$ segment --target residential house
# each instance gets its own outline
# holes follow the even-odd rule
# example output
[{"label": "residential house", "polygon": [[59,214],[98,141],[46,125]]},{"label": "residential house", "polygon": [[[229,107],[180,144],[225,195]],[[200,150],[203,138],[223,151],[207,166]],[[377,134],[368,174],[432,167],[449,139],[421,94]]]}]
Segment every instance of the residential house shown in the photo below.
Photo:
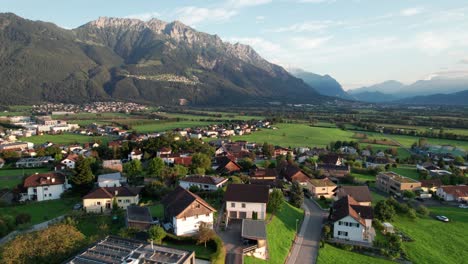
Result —
[{"label": "residential house", "polygon": [[441,197],[442,198],[446,201],[456,201],[460,202],[464,201],[467,202],[468,200],[468,186],[466,185],[460,185],[456,186],[452,185],[450,186],[442,186],[438,188],[436,192],[437,196]]},{"label": "residential house", "polygon": [[127,207],[126,212],[126,226],[129,228],[134,228],[140,230],[148,230],[153,224],[153,219],[151,215],[151,213],[148,207],[144,207],[135,205],[131,205]]},{"label": "residential house", "polygon": [[164,147],[160,149],[156,152],[157,157],[162,157],[167,156],[172,154],[172,149],[168,147]]},{"label": "residential house", "polygon": [[140,160],[142,159],[143,153],[142,154],[141,150],[137,149],[133,149],[128,155],[128,160]]},{"label": "residential house", "polygon": [[21,194],[20,200],[23,201],[29,200],[40,201],[59,199],[63,192],[70,188],[71,188],[65,175],[61,173],[53,172],[49,173],[37,173],[32,175],[28,177],[24,180],[23,187],[27,192]]},{"label": "residential house", "polygon": [[120,172],[118,172],[114,173],[104,174],[98,175],[98,180],[97,182],[99,187],[118,187],[122,186],[123,183],[126,183],[126,178],[122,176]]},{"label": "residential house", "polygon": [[310,177],[298,167],[291,164],[289,164],[284,167],[280,169],[279,175],[284,181],[288,181],[291,182],[296,181],[305,186],[309,184]]},{"label": "residential house", "polygon": [[429,179],[427,180],[420,180],[421,184],[421,190],[427,193],[429,192],[433,192],[435,193],[439,187],[440,188],[442,185],[442,183],[440,179]]},{"label": "residential house", "polygon": [[360,205],[365,206],[371,206],[372,198],[370,191],[368,187],[369,186],[341,186],[337,187],[334,194],[335,198],[335,200],[338,200],[344,197],[349,195],[350,196]]},{"label": "residential house", "polygon": [[21,151],[29,148],[29,147],[28,143],[24,142],[14,142],[16,143],[12,143],[0,144],[0,152],[7,151],[14,151],[18,150]]},{"label": "residential house", "polygon": [[327,154],[320,157],[321,162],[324,164],[326,164],[340,166],[344,164],[343,158],[340,156],[334,153],[329,153],[331,154]]},{"label": "residential house", "polygon": [[79,155],[75,154],[70,154],[64,159],[59,163],[66,165],[69,169],[74,169],[76,165],[76,163],[79,157]]},{"label": "residential house", "polygon": [[323,176],[330,177],[338,178],[342,178],[349,175],[351,170],[350,171],[350,166],[343,165],[325,164],[316,164],[315,166],[315,170],[323,172]]},{"label": "residential house", "polygon": [[376,156],[374,157],[368,157],[366,160],[365,164],[366,168],[372,168],[381,167],[385,167],[386,165],[390,165],[396,162],[392,159],[386,156]]},{"label": "residential house", "polygon": [[230,159],[227,157],[221,157],[217,159],[217,161],[216,172],[222,174],[220,173],[227,174],[231,174],[237,172],[238,172],[241,170],[241,166],[234,161]]},{"label": "residential house", "polygon": [[174,230],[174,234],[178,236],[183,235],[192,235],[198,232],[200,225],[203,224],[211,228],[213,227],[213,215],[216,210],[200,197],[185,189],[179,186],[167,195],[161,201],[164,207],[164,216],[165,220],[171,222]]},{"label": "residential house", "polygon": [[373,214],[372,206],[365,206],[361,205],[350,196],[348,194],[332,204],[333,206],[329,218],[333,224],[333,237],[336,239],[340,239],[361,242],[368,243],[372,243],[375,236],[375,231],[372,226]]},{"label": "residential house", "polygon": [[83,197],[83,205],[84,209],[88,212],[94,212],[96,213],[110,211],[112,208],[114,198],[117,203],[118,207],[125,209],[130,205],[138,204],[140,199],[140,195],[139,194],[141,190],[140,188],[133,188],[122,186],[118,187],[101,187],[94,190],[89,193]]},{"label": "residential house", "polygon": [[224,196],[224,200],[226,204],[226,222],[227,224],[229,219],[266,219],[266,211],[269,195],[269,187],[265,185],[243,184],[229,184]]},{"label": "residential house", "polygon": [[145,241],[128,239],[115,236],[108,236],[92,245],[65,263],[70,264],[80,264],[89,263],[98,264],[121,263],[127,263],[131,264],[142,263],[163,263],[186,264],[192,264],[196,263],[195,258],[195,252],[157,245]]},{"label": "residential house", "polygon": [[333,197],[334,193],[335,188],[336,189],[337,185],[329,179],[327,178],[323,178],[325,179],[311,179],[310,182],[310,190],[314,197],[322,197],[322,196],[328,199]]},{"label": "residential house", "polygon": [[104,169],[108,169],[121,172],[123,171],[123,166],[121,160],[103,160],[103,164],[102,165]]},{"label": "residential house", "polygon": [[421,182],[415,180],[407,177],[402,176],[394,172],[382,172],[377,175],[376,180],[376,187],[379,189],[388,193],[400,194],[406,190],[413,191],[421,188]]},{"label": "residential house", "polygon": [[49,162],[54,160],[55,159],[50,156],[43,156],[45,157],[31,158],[22,158],[15,163],[15,166],[18,168],[28,168],[41,167],[45,166],[49,164]]},{"label": "residential house", "polygon": [[275,180],[278,178],[278,174],[276,169],[272,168],[255,168],[250,171],[249,175],[252,180]]},{"label": "residential house", "polygon": [[179,185],[183,188],[188,190],[189,189],[194,186],[199,188],[200,190],[207,191],[215,191],[222,187],[227,183],[228,179],[223,177],[208,176],[204,176],[194,175],[192,176],[188,176],[179,180]]}]

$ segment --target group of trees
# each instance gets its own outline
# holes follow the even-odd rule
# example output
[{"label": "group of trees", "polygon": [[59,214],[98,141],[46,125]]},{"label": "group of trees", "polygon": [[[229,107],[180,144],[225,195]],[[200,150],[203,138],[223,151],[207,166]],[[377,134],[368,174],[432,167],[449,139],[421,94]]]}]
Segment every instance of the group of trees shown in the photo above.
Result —
[{"label": "group of trees", "polygon": [[[400,203],[392,197],[391,197],[386,200],[382,200],[377,203],[374,209],[374,213],[377,219],[384,221],[392,221],[396,214],[404,215],[412,219],[417,218],[417,213],[424,216],[428,215],[429,212],[426,207],[420,205],[415,209],[411,207],[408,203]],[[410,195],[407,192],[406,195]]]}]

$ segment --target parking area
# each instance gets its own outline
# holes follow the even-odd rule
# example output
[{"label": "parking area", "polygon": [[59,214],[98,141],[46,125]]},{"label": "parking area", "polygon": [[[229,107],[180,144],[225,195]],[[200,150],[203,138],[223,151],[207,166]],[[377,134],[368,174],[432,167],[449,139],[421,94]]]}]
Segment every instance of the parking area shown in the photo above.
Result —
[{"label": "parking area", "polygon": [[242,219],[230,219],[227,227],[224,231],[220,230],[218,234],[223,241],[226,249],[227,254],[226,259],[226,264],[238,264],[243,263],[242,258],[242,248],[243,246],[241,237],[241,233]]}]

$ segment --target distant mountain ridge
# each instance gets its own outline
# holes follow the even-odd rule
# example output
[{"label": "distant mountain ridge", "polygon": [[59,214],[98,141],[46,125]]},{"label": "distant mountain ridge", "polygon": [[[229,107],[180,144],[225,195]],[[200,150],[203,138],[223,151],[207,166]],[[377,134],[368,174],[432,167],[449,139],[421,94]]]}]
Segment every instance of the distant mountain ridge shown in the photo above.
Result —
[{"label": "distant mountain ridge", "polygon": [[195,105],[211,105],[248,104],[273,101],[299,103],[315,103],[332,99],[321,96],[300,79],[293,76],[280,66],[268,62],[255,52],[249,45],[225,43],[217,36],[199,32],[177,21],[169,23],[155,19],[144,21],[133,19],[103,17],[72,30],[63,29],[51,23],[27,20],[10,13],[0,14],[0,97],[0,104],[27,104],[45,102],[55,102],[78,103],[101,100],[123,100],[157,104],[178,104],[180,99],[184,99]]},{"label": "distant mountain ridge", "polygon": [[420,80],[408,85],[406,85],[396,81],[388,81],[374,85],[351,90],[347,92],[357,99],[357,100],[369,102],[386,102],[419,96],[425,96],[437,94],[448,94],[468,90],[468,77],[464,78],[439,78],[433,78],[429,80]]},{"label": "distant mountain ridge", "polygon": [[407,98],[395,101],[395,103],[405,104],[420,105],[461,105],[468,106],[468,90],[464,90],[466,91],[462,91],[450,94],[436,94],[425,96],[419,96]]},{"label": "distant mountain ridge", "polygon": [[298,78],[302,79],[307,84],[314,89],[319,93],[323,95],[329,96],[336,97],[349,100],[355,99],[347,93],[342,87],[340,83],[328,74],[324,75],[321,75],[305,71],[301,69],[295,68],[291,68],[293,69],[289,69],[289,72]]}]

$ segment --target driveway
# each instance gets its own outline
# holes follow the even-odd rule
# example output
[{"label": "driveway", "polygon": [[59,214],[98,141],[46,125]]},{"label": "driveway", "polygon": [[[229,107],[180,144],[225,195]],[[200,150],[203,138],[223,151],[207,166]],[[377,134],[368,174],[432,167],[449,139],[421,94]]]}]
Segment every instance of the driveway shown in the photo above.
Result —
[{"label": "driveway", "polygon": [[242,243],[241,234],[241,226],[242,220],[238,219],[234,219],[229,221],[228,226],[225,231],[218,230],[218,234],[223,241],[226,249],[226,259],[225,264],[239,264],[243,263],[242,247],[243,247]]},{"label": "driveway", "polygon": [[299,233],[294,243],[289,257],[286,262],[288,264],[295,264],[316,263],[316,259],[317,259],[320,241],[322,225],[328,215],[328,212],[323,210],[319,207],[312,201],[309,199],[305,199],[304,202],[305,217]]}]

